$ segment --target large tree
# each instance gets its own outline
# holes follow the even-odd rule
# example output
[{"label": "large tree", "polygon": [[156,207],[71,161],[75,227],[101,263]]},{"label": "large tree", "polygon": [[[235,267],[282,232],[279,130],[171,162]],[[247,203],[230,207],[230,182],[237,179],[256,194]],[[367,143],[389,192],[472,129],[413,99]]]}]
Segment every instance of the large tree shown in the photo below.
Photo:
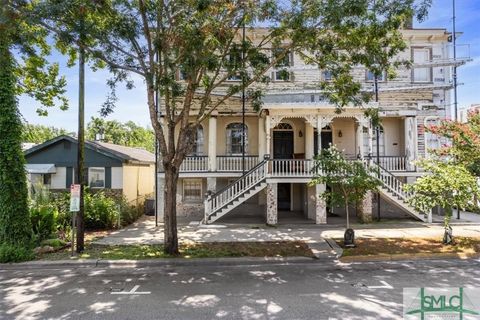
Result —
[{"label": "large tree", "polygon": [[22,129],[22,142],[38,143],[38,144],[54,138],[60,135],[64,135],[68,134],[68,131],[62,128],[57,128],[52,126],[48,126],[35,124],[23,124]]},{"label": "large tree", "polygon": [[[11,1],[2,1],[0,8],[0,169],[0,245],[15,247],[23,249],[31,244],[31,229],[28,206],[28,197],[25,171],[24,167],[25,161],[21,147],[22,127],[17,102],[17,94],[27,94],[39,100],[44,107],[54,106],[56,97],[63,93],[64,80],[58,78],[58,65],[49,65],[45,57],[49,52],[49,48],[45,41],[46,33],[43,28],[30,24],[29,18],[11,6]],[[64,107],[66,107],[66,98],[60,97]],[[47,110],[40,107],[39,112],[44,114]],[[1,258],[8,260],[8,256]]]},{"label": "large tree", "polygon": [[[369,99],[369,95],[362,94],[361,85],[355,81],[350,71],[356,65],[362,64],[378,74],[401,63],[391,59],[406,47],[399,30],[413,14],[423,15],[430,0],[391,0],[387,1],[359,0],[329,1],[307,0],[278,1],[270,0],[134,0],[76,1],[44,0],[32,2],[35,6],[33,15],[39,18],[39,23],[53,32],[59,40],[82,46],[91,57],[105,64],[113,74],[112,87],[119,81],[126,81],[130,87],[129,76],[134,75],[144,81],[150,119],[157,138],[165,175],[165,252],[172,254],[178,254],[178,244],[176,224],[176,188],[180,165],[191,147],[193,134],[200,123],[244,88],[248,88],[249,104],[258,107],[261,103],[261,93],[268,83],[267,71],[272,67],[280,67],[286,55],[295,52],[308,64],[331,71],[334,81],[318,84],[340,109],[350,103],[359,104]],[[85,26],[88,41],[80,41],[78,27],[74,19],[80,3],[86,11]],[[156,112],[157,92],[161,97],[162,124]],[[234,85],[225,83],[231,76],[240,76],[242,81]],[[102,110],[108,113],[115,99],[113,94]],[[262,32],[249,33],[252,26],[263,26]],[[242,42],[241,29],[246,24],[247,38]],[[286,77],[289,69],[281,71]]]}]

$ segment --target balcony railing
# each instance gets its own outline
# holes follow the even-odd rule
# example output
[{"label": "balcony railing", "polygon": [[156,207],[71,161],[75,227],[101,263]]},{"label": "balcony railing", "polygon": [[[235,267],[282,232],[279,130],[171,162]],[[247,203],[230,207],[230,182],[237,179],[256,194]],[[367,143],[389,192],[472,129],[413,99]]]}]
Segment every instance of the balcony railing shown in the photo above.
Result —
[{"label": "balcony railing", "polygon": [[187,156],[182,163],[180,168],[180,172],[205,172],[209,170],[209,160],[208,156]]},{"label": "balcony railing", "polygon": [[259,162],[257,155],[246,155],[245,158],[245,168],[243,168],[243,156],[217,156],[216,161],[217,171],[224,172],[242,172],[243,170],[248,171],[255,167]]},{"label": "balcony railing", "polygon": [[[379,163],[381,167],[391,172],[406,171],[412,171],[413,169],[414,168],[409,168],[407,158],[404,156],[380,156],[379,159]],[[377,163],[377,157],[374,155],[372,158],[373,162]],[[409,169],[411,170],[406,170]]]}]

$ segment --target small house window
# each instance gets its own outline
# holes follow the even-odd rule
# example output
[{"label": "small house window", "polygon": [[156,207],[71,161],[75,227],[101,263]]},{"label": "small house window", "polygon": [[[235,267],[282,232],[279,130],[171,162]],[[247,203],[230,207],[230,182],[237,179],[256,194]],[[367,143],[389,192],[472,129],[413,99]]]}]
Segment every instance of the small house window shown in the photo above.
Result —
[{"label": "small house window", "polygon": [[105,168],[97,167],[90,167],[88,170],[89,183],[89,187],[94,188],[105,188]]},{"label": "small house window", "polygon": [[[226,149],[228,155],[237,155],[242,154],[244,150],[247,154],[248,144],[248,127],[243,125],[242,123],[232,123],[227,126],[226,134],[227,134],[226,140],[227,144]],[[244,136],[244,141],[242,141],[242,136]],[[245,150],[244,148],[245,145]]]},{"label": "small house window", "polygon": [[43,185],[49,186],[50,184],[51,186],[51,174],[49,173],[45,174],[43,174]]},{"label": "small house window", "polygon": [[185,179],[183,183],[183,200],[187,202],[198,202],[202,200],[202,183],[201,179]]},{"label": "small house window", "polygon": [[293,53],[283,48],[277,48],[272,51],[272,59],[280,59],[276,62],[275,66],[275,70],[273,73],[273,81],[291,81],[291,75],[287,68],[293,66]]}]

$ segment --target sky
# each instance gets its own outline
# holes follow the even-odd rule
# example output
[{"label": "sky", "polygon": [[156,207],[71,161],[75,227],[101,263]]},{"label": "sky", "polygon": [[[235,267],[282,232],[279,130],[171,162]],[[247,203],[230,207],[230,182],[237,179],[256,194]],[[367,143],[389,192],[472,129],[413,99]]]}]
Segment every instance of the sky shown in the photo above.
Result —
[{"label": "sky", "polygon": [[[478,21],[480,14],[480,0],[456,0],[457,32],[464,32],[457,40],[458,48],[458,56],[464,56],[469,50],[469,55],[473,60],[466,65],[458,68],[458,82],[464,84],[458,87],[459,108],[465,108],[474,103],[480,103],[480,25]],[[76,67],[70,68],[66,67],[66,59],[55,52],[49,60],[60,63],[60,71],[67,79],[67,94],[70,106],[67,111],[62,111],[57,108],[50,108],[48,116],[38,116],[36,110],[38,106],[37,102],[27,97],[19,97],[19,108],[24,120],[28,123],[59,127],[72,131],[77,131],[78,81],[78,71]],[[114,119],[122,122],[131,121],[143,126],[151,126],[146,103],[146,93],[141,78],[135,78],[135,86],[131,91],[119,86],[117,90],[118,99],[114,113],[107,117],[108,121]],[[95,72],[87,69],[86,76],[86,106],[85,117],[87,122],[93,117],[98,117],[100,107],[105,100],[109,90],[105,83],[109,76],[107,71],[102,70]],[[452,0],[434,0],[427,19],[421,23],[415,23],[414,27],[429,28],[445,28],[450,31],[452,30]]]}]

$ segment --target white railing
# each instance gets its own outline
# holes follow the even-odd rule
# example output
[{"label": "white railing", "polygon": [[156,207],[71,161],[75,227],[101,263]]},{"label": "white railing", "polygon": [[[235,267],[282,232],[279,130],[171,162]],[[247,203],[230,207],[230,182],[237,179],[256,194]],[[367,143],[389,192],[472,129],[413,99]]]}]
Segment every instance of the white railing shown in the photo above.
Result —
[{"label": "white railing", "polygon": [[182,163],[180,167],[180,172],[203,172],[208,171],[209,167],[209,160],[208,156],[187,156]]},{"label": "white railing", "polygon": [[208,221],[208,217],[224,207],[248,191],[266,178],[267,174],[267,161],[263,161],[237,180],[221,190],[213,194],[207,196],[204,203],[205,207],[205,221]]},{"label": "white railing", "polygon": [[274,159],[269,161],[270,163],[270,177],[312,177],[313,175],[314,161],[307,159]]},{"label": "white railing", "polygon": [[[217,156],[216,161],[217,171],[226,172],[241,172],[244,170],[243,165],[243,156]],[[245,171],[249,171],[258,164],[259,160],[258,161],[258,156],[254,155],[245,156]]]},{"label": "white railing", "polygon": [[[379,162],[380,166],[388,171],[407,171],[407,158],[404,156],[380,156],[379,158]],[[377,157],[374,155],[372,159],[374,163],[377,163]]]},{"label": "white railing", "polygon": [[399,198],[404,201],[411,197],[412,193],[404,191],[404,187],[405,183],[400,180],[383,167],[378,165],[374,163],[370,163],[369,165],[372,169],[371,174],[377,177],[382,182],[384,187],[386,188]]}]

